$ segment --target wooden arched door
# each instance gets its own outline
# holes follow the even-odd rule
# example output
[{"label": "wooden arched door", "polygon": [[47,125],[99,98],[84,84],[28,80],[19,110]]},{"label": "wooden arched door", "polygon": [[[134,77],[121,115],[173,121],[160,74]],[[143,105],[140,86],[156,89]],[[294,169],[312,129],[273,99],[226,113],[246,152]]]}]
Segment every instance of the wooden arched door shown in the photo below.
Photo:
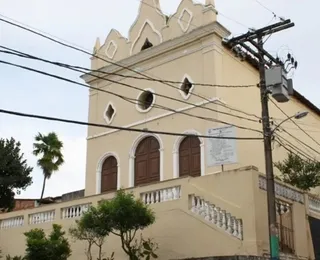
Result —
[{"label": "wooden arched door", "polygon": [[135,157],[135,168],[134,185],[136,186],[157,181],[160,181],[160,150],[159,152],[160,146],[158,140],[154,137],[151,136],[144,139],[140,142],[136,150]]},{"label": "wooden arched door", "polygon": [[187,137],[180,143],[179,152],[179,176],[201,176],[201,158],[200,141],[198,137]]},{"label": "wooden arched door", "polygon": [[102,166],[101,175],[101,193],[110,191],[114,191],[117,190],[117,182],[118,168],[118,164],[117,159],[113,156],[109,156],[111,157],[106,158]]}]

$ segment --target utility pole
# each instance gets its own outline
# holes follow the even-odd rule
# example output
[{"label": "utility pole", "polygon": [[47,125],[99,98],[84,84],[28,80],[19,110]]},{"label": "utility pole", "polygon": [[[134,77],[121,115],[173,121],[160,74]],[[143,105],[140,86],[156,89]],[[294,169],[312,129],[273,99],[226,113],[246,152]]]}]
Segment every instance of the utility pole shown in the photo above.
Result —
[{"label": "utility pole", "polygon": [[284,67],[284,64],[279,59],[275,58],[264,49],[263,37],[283,30],[295,26],[290,20],[286,20],[257,30],[252,30],[247,33],[231,39],[229,40],[224,40],[224,44],[232,48],[236,55],[244,60],[249,60],[255,64],[259,70],[260,78],[260,82],[259,86],[260,90],[261,105],[262,111],[262,121],[264,140],[265,168],[267,183],[267,195],[268,215],[270,258],[273,260],[279,260],[279,239],[276,214],[274,178],[272,152],[272,131],[270,125],[268,102],[270,90],[266,83],[266,69],[272,68],[274,66],[279,66]]}]

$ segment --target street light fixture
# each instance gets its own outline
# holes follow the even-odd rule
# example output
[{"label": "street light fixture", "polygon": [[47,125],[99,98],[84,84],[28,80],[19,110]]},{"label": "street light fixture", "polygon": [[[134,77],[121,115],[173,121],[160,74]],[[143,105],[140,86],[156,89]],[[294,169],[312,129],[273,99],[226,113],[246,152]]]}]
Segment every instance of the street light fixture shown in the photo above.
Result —
[{"label": "street light fixture", "polygon": [[289,117],[278,124],[271,132],[271,137],[274,133],[276,129],[277,130],[280,126],[281,125],[287,121],[292,119],[293,118],[298,119],[296,120],[303,118],[307,116],[309,112],[307,111],[300,111],[302,112],[297,112],[297,113],[290,117]]}]

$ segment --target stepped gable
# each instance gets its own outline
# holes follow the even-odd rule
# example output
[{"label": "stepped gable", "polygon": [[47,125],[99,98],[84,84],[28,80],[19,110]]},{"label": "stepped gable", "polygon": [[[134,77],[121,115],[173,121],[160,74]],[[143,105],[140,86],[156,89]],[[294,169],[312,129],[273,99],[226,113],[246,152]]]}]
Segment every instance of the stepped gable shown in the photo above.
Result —
[{"label": "stepped gable", "polygon": [[[188,33],[194,29],[213,22],[217,21],[217,13],[214,4],[214,0],[206,0],[205,5],[196,3],[191,0],[182,0],[174,14],[170,16],[165,15],[161,10],[159,0],[141,0],[137,17],[130,28],[128,34],[128,38],[127,38],[120,34],[117,30],[113,29],[110,31],[104,42],[97,38],[96,43],[93,49],[93,53],[101,57],[106,60],[116,62],[136,54],[144,50]],[[92,57],[92,68],[97,69],[105,66],[109,64],[107,63]]]}]

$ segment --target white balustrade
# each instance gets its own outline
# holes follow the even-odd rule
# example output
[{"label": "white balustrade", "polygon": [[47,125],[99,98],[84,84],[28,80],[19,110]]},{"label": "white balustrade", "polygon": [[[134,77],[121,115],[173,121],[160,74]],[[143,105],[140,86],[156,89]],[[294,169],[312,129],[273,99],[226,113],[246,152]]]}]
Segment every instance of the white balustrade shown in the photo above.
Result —
[{"label": "white balustrade", "polygon": [[54,221],[55,217],[55,210],[51,210],[49,211],[42,212],[31,214],[29,216],[29,224],[39,224],[43,223],[50,222]]},{"label": "white balustrade", "polygon": [[78,205],[62,208],[61,210],[62,212],[62,219],[70,219],[80,217],[82,216],[84,212],[85,212],[89,209],[90,203],[86,204]]},{"label": "white balustrade", "polygon": [[319,213],[320,213],[320,199],[309,195],[309,210]]},{"label": "white balustrade", "polygon": [[176,187],[165,188],[163,189],[146,192],[140,194],[141,200],[146,204],[153,204],[158,203],[175,200],[179,199],[181,196],[181,186],[174,186]]},{"label": "white balustrade", "polygon": [[275,205],[276,207],[276,214],[278,215],[282,215],[286,213],[288,213],[292,211],[291,209],[291,205],[290,204],[283,201],[277,200]]},{"label": "white balustrade", "polygon": [[211,204],[198,196],[192,195],[190,196],[191,202],[191,211],[196,214],[202,217],[207,221],[215,225],[219,228],[223,230],[227,233],[241,240],[243,239],[243,229],[242,220],[235,217],[215,205]]},{"label": "white balustrade", "polygon": [[18,216],[16,217],[5,219],[0,220],[0,229],[8,229],[13,228],[20,227],[24,225],[24,217],[22,216]]},{"label": "white balustrade", "polygon": [[[280,196],[290,200],[298,202],[304,204],[304,197],[303,193],[300,192],[290,188],[286,186],[279,183],[275,182],[275,192],[277,196]],[[267,189],[266,177],[264,176],[259,176],[259,188],[265,190]]]}]

